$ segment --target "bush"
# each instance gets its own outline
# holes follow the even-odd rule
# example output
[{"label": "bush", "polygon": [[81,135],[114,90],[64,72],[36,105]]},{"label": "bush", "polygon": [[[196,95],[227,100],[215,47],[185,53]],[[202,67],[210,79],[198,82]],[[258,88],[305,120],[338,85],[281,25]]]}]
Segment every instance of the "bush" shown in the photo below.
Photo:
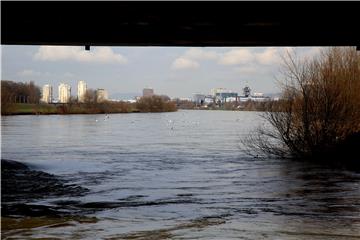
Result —
[{"label": "bush", "polygon": [[269,111],[265,112],[264,117],[270,128],[259,128],[256,133],[247,139],[245,144],[258,154],[272,155],[284,157],[307,158],[318,158],[332,153],[355,135],[360,133],[360,55],[355,48],[347,47],[340,48],[328,48],[322,51],[320,55],[310,60],[300,60],[289,54],[283,58],[283,70],[284,78],[281,83],[283,96],[281,101],[271,103]]},{"label": "bush", "polygon": [[25,83],[9,81],[1,80],[1,114],[11,114],[16,108],[16,103],[30,103],[32,104],[39,103],[40,97],[41,95],[40,88],[33,83],[34,82]]},{"label": "bush", "polygon": [[165,101],[163,97],[154,95],[155,96],[147,97],[143,97],[138,100],[136,104],[136,109],[141,112],[168,112],[175,111],[177,110],[176,105],[174,102],[169,101]]}]

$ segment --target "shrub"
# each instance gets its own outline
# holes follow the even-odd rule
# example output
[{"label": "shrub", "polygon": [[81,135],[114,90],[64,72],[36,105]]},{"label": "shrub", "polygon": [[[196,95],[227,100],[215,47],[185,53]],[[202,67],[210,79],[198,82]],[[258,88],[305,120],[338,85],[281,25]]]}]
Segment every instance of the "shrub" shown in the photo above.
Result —
[{"label": "shrub", "polygon": [[289,54],[283,58],[283,80],[281,84],[283,96],[281,101],[273,102],[263,116],[270,127],[258,129],[256,133],[249,137],[245,143],[253,153],[260,154],[300,158],[316,158],[332,153],[360,131],[360,55],[355,48],[347,47],[323,49],[319,56],[309,60],[296,59],[293,55]]},{"label": "shrub", "polygon": [[155,96],[147,97],[143,97],[139,99],[136,103],[136,107],[138,111],[143,112],[166,112],[175,111],[177,110],[176,105],[174,102],[164,100],[163,97],[154,95]]}]

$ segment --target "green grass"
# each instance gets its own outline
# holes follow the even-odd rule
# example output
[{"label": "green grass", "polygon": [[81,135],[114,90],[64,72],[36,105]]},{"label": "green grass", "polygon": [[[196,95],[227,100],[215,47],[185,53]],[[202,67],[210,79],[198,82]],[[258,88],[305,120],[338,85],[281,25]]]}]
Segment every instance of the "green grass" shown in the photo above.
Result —
[{"label": "green grass", "polygon": [[55,106],[54,105],[46,104],[27,104],[17,103],[19,104],[15,104],[13,112],[15,114],[53,114],[57,113],[57,110]]}]

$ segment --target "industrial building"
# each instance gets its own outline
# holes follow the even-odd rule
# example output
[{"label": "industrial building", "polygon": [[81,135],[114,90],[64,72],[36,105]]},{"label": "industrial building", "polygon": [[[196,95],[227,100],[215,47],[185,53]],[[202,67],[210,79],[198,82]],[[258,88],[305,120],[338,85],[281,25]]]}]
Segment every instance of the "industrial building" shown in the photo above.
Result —
[{"label": "industrial building", "polygon": [[224,88],[215,88],[217,89],[212,89],[212,94],[215,99],[216,102],[219,103],[232,102],[237,101],[238,93],[230,90],[228,90]]}]

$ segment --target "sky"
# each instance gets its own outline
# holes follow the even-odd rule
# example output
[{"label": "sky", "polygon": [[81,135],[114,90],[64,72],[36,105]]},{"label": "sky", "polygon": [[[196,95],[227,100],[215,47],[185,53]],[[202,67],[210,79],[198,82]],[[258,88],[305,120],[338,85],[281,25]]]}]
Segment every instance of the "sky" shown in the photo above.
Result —
[{"label": "sky", "polygon": [[34,81],[40,88],[45,84],[52,84],[55,98],[57,95],[57,87],[61,82],[70,84],[72,95],[76,95],[78,80],[85,80],[88,87],[93,89],[102,88],[106,89],[111,97],[115,98],[124,95],[141,95],[143,88],[148,87],[153,88],[156,94],[164,94],[172,97],[190,98],[194,93],[210,94],[212,88],[224,88],[241,93],[246,84],[255,92],[261,92],[267,94],[278,93],[277,79],[281,78],[280,72],[281,58],[286,52],[294,52],[301,57],[310,57],[319,53],[320,47],[285,48],[273,47],[91,47],[91,51],[85,51],[85,47],[77,46],[41,46],[1,45],[1,79],[22,82]]}]

